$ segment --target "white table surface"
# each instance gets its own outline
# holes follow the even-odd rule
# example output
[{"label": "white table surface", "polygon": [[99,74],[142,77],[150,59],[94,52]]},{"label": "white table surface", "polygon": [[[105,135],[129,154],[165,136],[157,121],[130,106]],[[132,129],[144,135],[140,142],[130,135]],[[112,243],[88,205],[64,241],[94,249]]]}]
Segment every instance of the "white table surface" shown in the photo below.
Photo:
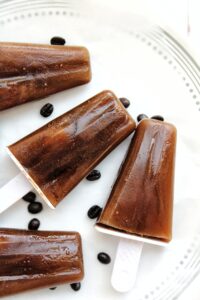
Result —
[{"label": "white table surface", "polygon": [[[128,11],[145,16],[150,19],[155,23],[157,23],[172,29],[172,31],[177,33],[181,38],[185,40],[189,47],[196,56],[196,58],[200,60],[200,24],[199,11],[200,4],[199,0],[150,0],[108,0],[95,0],[96,2],[105,3],[105,7],[108,6],[112,8],[118,8],[122,11]],[[178,299],[179,300],[200,300],[200,274],[194,280]],[[188,34],[188,14],[189,18],[190,31]],[[94,3],[93,0],[89,0]]]},{"label": "white table surface", "polygon": [[[127,11],[131,12],[145,16],[150,19],[154,22],[170,28],[175,32],[177,32],[179,36],[186,40],[191,49],[194,50],[195,54],[200,54],[200,25],[199,11],[198,6],[200,6],[199,0],[133,0],[86,0],[93,2],[91,3],[99,2],[103,5],[105,2],[105,7],[117,8],[122,11]],[[200,300],[200,276],[198,276],[183,293],[177,300]],[[187,32],[188,26],[188,6],[189,8],[189,13],[190,33]],[[200,55],[199,56],[199,62],[200,60]]]}]

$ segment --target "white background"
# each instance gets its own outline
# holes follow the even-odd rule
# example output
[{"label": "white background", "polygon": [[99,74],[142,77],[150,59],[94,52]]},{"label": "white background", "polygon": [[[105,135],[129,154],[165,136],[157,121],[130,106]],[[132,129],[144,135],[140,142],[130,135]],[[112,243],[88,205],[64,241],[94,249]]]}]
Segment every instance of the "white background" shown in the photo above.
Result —
[{"label": "white background", "polygon": [[[123,11],[127,11],[140,14],[145,16],[151,19],[155,23],[161,24],[163,26],[172,28],[172,31],[177,32],[190,46],[197,54],[200,53],[200,35],[198,31],[200,31],[199,21],[199,17],[198,0],[189,0],[189,20],[191,30],[189,35],[187,31],[188,27],[188,0],[122,0],[85,0],[90,1],[94,4],[96,2],[105,3],[105,7],[109,5],[112,9],[117,8]],[[198,277],[183,294],[178,300],[200,300],[200,277]]]}]

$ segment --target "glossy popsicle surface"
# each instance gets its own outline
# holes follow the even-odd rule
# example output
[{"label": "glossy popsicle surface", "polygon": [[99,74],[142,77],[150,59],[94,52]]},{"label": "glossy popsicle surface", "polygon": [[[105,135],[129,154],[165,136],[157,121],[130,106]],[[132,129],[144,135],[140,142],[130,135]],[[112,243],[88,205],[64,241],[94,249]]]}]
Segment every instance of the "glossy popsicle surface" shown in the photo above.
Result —
[{"label": "glossy popsicle surface", "polygon": [[54,206],[58,204],[89,172],[124,139],[135,129],[135,123],[116,96],[110,91],[104,91],[88,100],[29,135],[12,145],[8,147],[13,159],[24,172],[31,182],[40,193],[43,198]]},{"label": "glossy popsicle surface", "polygon": [[63,90],[89,82],[91,78],[91,74],[89,54],[87,49],[83,47],[42,45],[36,44],[10,43],[0,43],[0,111],[27,102],[45,97]]},{"label": "glossy popsicle surface", "polygon": [[71,232],[31,231],[12,229],[0,229],[0,296],[4,296],[36,288],[56,286],[63,283],[72,283],[81,281],[84,274],[83,267],[82,248],[80,235],[76,232]]},{"label": "glossy popsicle surface", "polygon": [[165,241],[170,241],[172,236],[172,222],[173,200],[174,174],[176,139],[176,130],[174,126],[168,123],[150,119],[145,119],[139,123],[134,136],[132,140],[125,160],[122,166],[118,177],[115,183],[107,203],[100,217],[97,224],[103,226],[117,230],[146,237],[159,239]]}]

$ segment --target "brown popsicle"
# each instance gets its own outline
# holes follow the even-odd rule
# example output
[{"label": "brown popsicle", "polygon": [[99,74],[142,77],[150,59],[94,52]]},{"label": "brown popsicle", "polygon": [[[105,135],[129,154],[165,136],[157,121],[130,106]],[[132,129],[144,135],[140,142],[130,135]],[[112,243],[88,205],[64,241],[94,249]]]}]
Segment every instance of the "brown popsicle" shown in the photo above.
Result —
[{"label": "brown popsicle", "polygon": [[54,120],[12,145],[8,147],[12,158],[19,167],[24,173],[44,199],[50,206],[54,207],[106,156],[123,140],[135,129],[135,123],[117,97],[110,91],[104,91],[97,95]]},{"label": "brown popsicle", "polygon": [[23,103],[42,98],[60,91],[84,84],[91,80],[91,74],[89,54],[88,50],[84,47],[66,46],[58,46],[20,43],[0,43],[0,111]]},{"label": "brown popsicle", "polygon": [[145,119],[139,123],[134,136],[132,140],[125,160],[122,166],[107,203],[97,223],[98,225],[125,232],[155,239],[159,239],[167,242],[171,240],[172,236],[172,222],[173,200],[174,172],[176,141],[176,130],[174,126],[168,123],[150,119]]},{"label": "brown popsicle", "polygon": [[72,283],[81,281],[84,275],[81,238],[78,232],[44,231],[32,231],[12,229],[0,229],[0,296],[4,296],[21,292],[37,288],[56,286],[63,283]]}]

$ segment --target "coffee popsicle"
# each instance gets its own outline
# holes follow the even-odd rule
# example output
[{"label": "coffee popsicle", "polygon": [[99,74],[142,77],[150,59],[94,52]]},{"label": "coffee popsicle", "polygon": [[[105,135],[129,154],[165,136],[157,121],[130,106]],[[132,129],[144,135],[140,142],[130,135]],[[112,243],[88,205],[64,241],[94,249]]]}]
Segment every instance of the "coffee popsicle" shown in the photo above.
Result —
[{"label": "coffee popsicle", "polygon": [[139,123],[134,136],[132,140],[125,160],[122,166],[107,203],[97,223],[98,226],[103,226],[107,228],[123,232],[153,239],[157,239],[168,242],[172,239],[172,222],[173,200],[174,172],[176,141],[176,130],[174,126],[168,123],[150,119],[145,119]]},{"label": "coffee popsicle", "polygon": [[65,283],[71,283],[80,282],[84,276],[83,263],[81,240],[80,234],[76,232],[46,231],[32,231],[12,229],[0,229],[0,296],[5,296],[33,289],[37,288],[50,287]]},{"label": "coffee popsicle", "polygon": [[47,203],[53,208],[108,154],[135,129],[135,122],[128,113],[119,100],[111,91],[104,91],[47,124],[19,141],[8,147],[11,157]]},{"label": "coffee popsicle", "polygon": [[87,83],[91,80],[91,74],[89,53],[87,49],[83,47],[67,46],[42,45],[36,44],[13,43],[0,43],[0,111],[8,108],[28,102],[33,100],[40,99],[63,90]]}]

